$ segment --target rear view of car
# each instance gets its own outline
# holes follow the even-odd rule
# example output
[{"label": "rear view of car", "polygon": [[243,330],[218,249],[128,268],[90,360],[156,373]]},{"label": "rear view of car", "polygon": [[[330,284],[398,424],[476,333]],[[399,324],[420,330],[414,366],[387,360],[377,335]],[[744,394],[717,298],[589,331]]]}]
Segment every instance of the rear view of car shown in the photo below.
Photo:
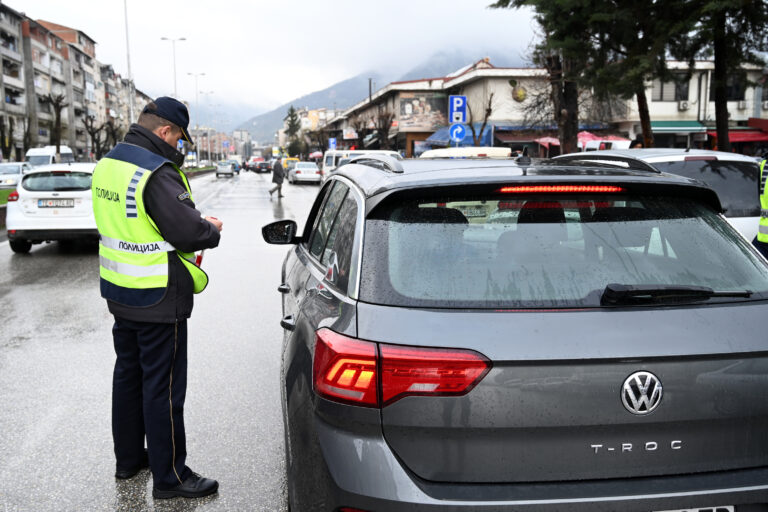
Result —
[{"label": "rear view of car", "polygon": [[216,163],[216,178],[223,177],[234,177],[235,171],[233,165],[228,161],[220,161]]},{"label": "rear view of car", "polygon": [[315,162],[297,162],[288,172],[288,181],[291,183],[304,182],[317,183],[321,183],[322,179],[322,172]]},{"label": "rear view of car", "polygon": [[288,220],[264,228],[296,246],[287,256],[282,277],[284,343],[282,377],[288,489],[292,510],[409,511],[755,511],[743,505],[768,504],[768,342],[763,328],[768,311],[768,267],[753,248],[720,216],[721,204],[713,191],[696,182],[655,172],[571,165],[517,168],[511,163],[436,162],[412,161],[390,171],[350,162],[321,189],[302,236]]},{"label": "rear view of car", "polygon": [[0,189],[11,189],[16,187],[24,172],[29,171],[31,167],[28,163],[14,162],[0,164]]},{"label": "rear view of car", "polygon": [[42,242],[79,239],[96,239],[98,235],[92,209],[91,183],[92,175],[95,164],[50,165],[36,168],[24,175],[14,191],[8,198],[6,225],[10,245],[13,251],[19,253],[28,253],[33,244],[38,244]]},{"label": "rear view of car", "polygon": [[271,172],[271,167],[270,162],[264,161],[260,161],[255,164],[255,169],[254,169],[256,173],[262,173],[262,172],[266,173]]}]

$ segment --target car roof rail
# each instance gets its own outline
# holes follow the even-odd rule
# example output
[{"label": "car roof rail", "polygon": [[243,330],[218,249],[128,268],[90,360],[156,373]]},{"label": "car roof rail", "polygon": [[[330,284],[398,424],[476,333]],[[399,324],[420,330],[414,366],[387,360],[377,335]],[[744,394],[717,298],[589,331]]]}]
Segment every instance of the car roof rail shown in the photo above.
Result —
[{"label": "car roof rail", "polygon": [[383,171],[394,173],[403,173],[404,169],[401,162],[390,156],[381,154],[364,154],[353,158],[348,161],[347,164],[353,164],[364,165],[376,168]]},{"label": "car roof rail", "polygon": [[621,162],[626,164],[631,168],[637,169],[649,172],[658,173],[662,172],[649,164],[641,160],[630,157],[614,155],[596,154],[592,152],[585,152],[583,153],[556,156],[552,159],[557,162],[561,161],[574,162],[583,162],[602,163],[609,164],[612,162]]}]

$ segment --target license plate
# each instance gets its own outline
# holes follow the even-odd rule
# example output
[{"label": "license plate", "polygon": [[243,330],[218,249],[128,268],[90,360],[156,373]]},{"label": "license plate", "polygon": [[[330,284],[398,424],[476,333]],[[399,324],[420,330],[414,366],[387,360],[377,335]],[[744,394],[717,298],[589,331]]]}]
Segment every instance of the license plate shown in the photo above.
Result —
[{"label": "license plate", "polygon": [[475,207],[459,207],[458,209],[463,213],[465,217],[486,217],[486,211],[485,207],[481,206],[477,206]]},{"label": "license plate", "polygon": [[735,506],[718,506],[716,507],[693,508],[685,509],[675,510],[659,511],[655,512],[735,512]]},{"label": "license plate", "polygon": [[74,199],[38,199],[38,208],[70,208],[74,207]]}]

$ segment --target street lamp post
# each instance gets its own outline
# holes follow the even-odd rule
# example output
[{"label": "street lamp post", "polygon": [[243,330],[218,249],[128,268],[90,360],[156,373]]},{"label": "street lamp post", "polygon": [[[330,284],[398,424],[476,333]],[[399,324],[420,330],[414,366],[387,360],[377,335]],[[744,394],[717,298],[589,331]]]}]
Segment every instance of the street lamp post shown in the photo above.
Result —
[{"label": "street lamp post", "polygon": [[174,97],[178,97],[177,92],[177,85],[176,66],[175,43],[177,41],[183,41],[187,40],[183,37],[179,38],[171,38],[161,37],[160,39],[165,41],[169,41],[172,43],[173,63],[174,87]]},{"label": "street lamp post", "polygon": [[[190,76],[194,76],[195,80],[195,112],[196,140],[196,149],[198,156],[200,151],[199,138],[199,130],[198,128],[200,123],[199,114],[199,101],[198,78],[200,76],[205,76],[205,73],[196,73],[188,72],[187,75]],[[199,165],[200,160],[199,156],[197,160]]]}]

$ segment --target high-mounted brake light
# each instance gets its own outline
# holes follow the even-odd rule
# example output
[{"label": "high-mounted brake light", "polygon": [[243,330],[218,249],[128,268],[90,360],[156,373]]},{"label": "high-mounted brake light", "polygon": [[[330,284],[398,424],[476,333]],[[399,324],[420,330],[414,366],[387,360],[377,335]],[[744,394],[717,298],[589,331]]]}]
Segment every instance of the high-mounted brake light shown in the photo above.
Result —
[{"label": "high-mounted brake light", "polygon": [[459,396],[467,393],[490,371],[491,363],[479,353],[468,350],[405,346],[374,343],[347,337],[326,329],[319,329],[316,334],[316,344],[313,371],[314,390],[324,398],[334,401],[369,407],[386,406],[404,397],[413,395],[444,396]]},{"label": "high-mounted brake light", "polygon": [[534,193],[538,194],[545,193],[619,193],[625,191],[624,187],[604,185],[527,185],[525,186],[512,186],[502,187],[500,190],[501,193],[518,193],[522,194],[529,193]]},{"label": "high-mounted brake light", "polygon": [[15,190],[13,190],[9,195],[7,198],[7,202],[14,202],[19,200],[19,195],[17,191]]}]

